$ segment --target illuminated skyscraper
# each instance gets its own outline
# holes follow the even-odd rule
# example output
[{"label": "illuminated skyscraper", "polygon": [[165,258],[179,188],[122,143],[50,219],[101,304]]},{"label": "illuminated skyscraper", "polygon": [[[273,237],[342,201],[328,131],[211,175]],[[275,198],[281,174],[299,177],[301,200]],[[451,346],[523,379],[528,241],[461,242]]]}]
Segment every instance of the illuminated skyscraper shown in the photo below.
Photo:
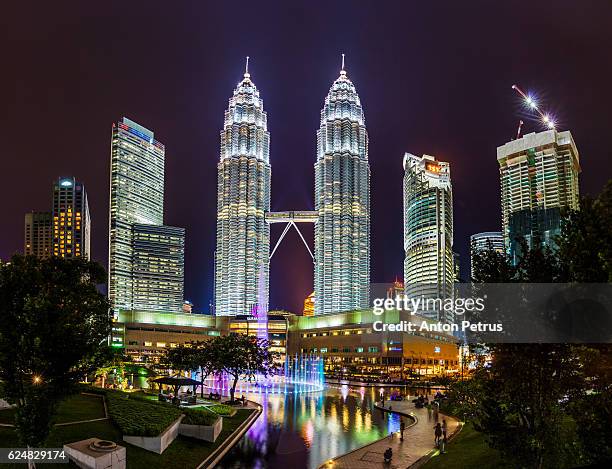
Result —
[{"label": "illuminated skyscraper", "polygon": [[90,259],[90,243],[91,223],[87,195],[83,184],[76,181],[74,177],[62,177],[54,184],[53,195],[53,255],[66,258],[83,257]]},{"label": "illuminated skyscraper", "polygon": [[[430,298],[451,298],[455,277],[453,243],[453,204],[450,166],[447,162],[437,161],[434,157],[427,155],[419,157],[406,152],[403,163],[405,172],[404,181],[404,248],[405,252],[404,271],[405,290],[408,297],[423,296]],[[452,321],[452,312],[447,315],[442,311],[424,311],[423,315],[442,321],[448,322]]]},{"label": "illuminated skyscraper", "polygon": [[478,252],[490,250],[494,250],[500,253],[504,253],[504,240],[502,232],[482,232],[471,235],[470,240],[470,263],[471,267],[470,270],[472,278],[474,274],[474,262],[473,264],[474,255]]},{"label": "illuminated skyscraper", "polygon": [[243,78],[234,91],[225,114],[224,125],[221,135],[220,161],[218,165],[217,228],[215,259],[215,315],[235,315],[252,313],[255,304],[267,309],[268,297],[268,264],[270,231],[265,219],[265,213],[270,210],[270,191],[271,169],[269,158],[270,135],[267,129],[267,115],[263,108],[263,102],[255,85],[251,80],[247,67]]},{"label": "illuminated skyscraper", "polygon": [[164,173],[165,149],[163,144],[155,140],[153,132],[124,117],[112,129],[111,154],[109,232],[109,287],[108,294],[113,311],[133,308],[133,224],[163,225]]},{"label": "illuminated skyscraper", "polygon": [[497,148],[497,159],[500,167],[502,223],[505,247],[513,262],[517,262],[520,255],[519,239],[524,238],[530,248],[538,245],[555,247],[554,237],[561,233],[564,209],[578,210],[579,206],[579,191],[578,176],[580,171],[579,154],[570,131],[558,132],[554,129],[542,132],[531,133]]},{"label": "illuminated skyscraper", "polygon": [[53,235],[52,212],[33,212],[25,214],[24,235],[24,255],[33,255],[42,259],[50,257],[53,251]]},{"label": "illuminated skyscraper", "polygon": [[133,309],[162,311],[181,312],[183,307],[184,281],[184,260],[185,230],[181,228],[166,226],[139,224],[133,224],[133,241]]},{"label": "illuminated skyscraper", "polygon": [[340,75],[333,83],[326,98],[321,114],[320,128],[317,132],[317,160],[315,164],[315,207],[318,212],[318,220],[315,225],[315,273],[314,277],[315,303],[315,315],[328,314],[369,307],[370,279],[370,171],[368,159],[368,140],[363,109],[354,85],[348,78],[343,65]]}]

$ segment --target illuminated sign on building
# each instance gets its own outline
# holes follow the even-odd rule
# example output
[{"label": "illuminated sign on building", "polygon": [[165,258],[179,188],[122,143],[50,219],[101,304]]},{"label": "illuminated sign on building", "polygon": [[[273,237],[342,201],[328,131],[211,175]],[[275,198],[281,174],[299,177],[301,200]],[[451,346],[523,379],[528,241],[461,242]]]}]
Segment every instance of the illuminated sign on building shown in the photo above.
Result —
[{"label": "illuminated sign on building", "polygon": [[426,170],[435,173],[439,173],[441,170],[441,166],[433,163],[427,163],[426,166]]}]

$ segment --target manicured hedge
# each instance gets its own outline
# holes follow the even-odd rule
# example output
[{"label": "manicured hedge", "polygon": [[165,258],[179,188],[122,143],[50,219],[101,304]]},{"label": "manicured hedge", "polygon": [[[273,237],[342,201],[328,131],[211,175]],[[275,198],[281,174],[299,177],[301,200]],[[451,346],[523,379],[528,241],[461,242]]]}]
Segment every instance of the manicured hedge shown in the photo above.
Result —
[{"label": "manicured hedge", "polygon": [[219,415],[224,416],[231,416],[235,414],[236,413],[236,409],[230,406],[223,404],[214,404],[216,405],[208,406],[207,408],[212,411]]},{"label": "manicured hedge", "polygon": [[210,426],[214,424],[219,417],[219,415],[203,408],[184,408],[180,410],[185,414],[185,418],[181,422],[182,424],[197,425],[203,425]]},{"label": "manicured hedge", "polygon": [[181,410],[169,404],[152,402],[136,399],[131,399],[122,393],[112,392],[106,392],[109,413],[111,418],[119,427],[124,435],[137,436],[158,436],[183,413]]}]

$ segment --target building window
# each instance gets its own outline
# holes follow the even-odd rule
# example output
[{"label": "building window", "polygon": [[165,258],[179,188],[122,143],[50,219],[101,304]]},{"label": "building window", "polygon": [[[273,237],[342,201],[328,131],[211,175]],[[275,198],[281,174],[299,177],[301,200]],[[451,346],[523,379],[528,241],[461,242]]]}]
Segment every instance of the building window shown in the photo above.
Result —
[{"label": "building window", "polygon": [[372,346],[368,347],[368,352],[371,353],[377,353],[379,352],[379,348],[375,346]]}]

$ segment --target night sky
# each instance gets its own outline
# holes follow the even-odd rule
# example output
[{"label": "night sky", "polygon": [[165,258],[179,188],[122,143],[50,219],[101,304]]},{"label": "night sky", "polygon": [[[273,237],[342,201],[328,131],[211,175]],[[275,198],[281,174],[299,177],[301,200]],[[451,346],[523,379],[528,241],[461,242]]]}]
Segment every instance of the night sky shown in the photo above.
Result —
[{"label": "night sky", "polygon": [[[29,210],[50,210],[52,181],[61,175],[73,175],[87,186],[93,225],[93,258],[107,265],[109,155],[111,123],[125,115],[155,132],[155,137],[166,145],[165,224],[186,227],[186,297],[195,302],[197,311],[207,311],[212,292],[216,205],[216,167],[219,157],[219,133],[228,99],[243,73],[245,55],[251,56],[250,73],[264,100],[271,136],[272,210],[312,209],[316,136],[323,100],[340,69],[340,53],[346,54],[348,76],[354,82],[363,104],[370,141],[372,216],[372,282],[387,282],[402,274],[402,160],[404,152],[433,155],[451,163],[455,213],[455,248],[462,256],[462,273],[468,272],[468,240],[471,233],[500,229],[499,180],[495,148],[513,137],[522,114],[520,101],[510,87],[515,83],[539,96],[544,108],[556,115],[561,130],[571,129],[581,155],[581,194],[596,194],[611,175],[610,111],[612,104],[612,1],[444,1],[430,2],[334,1],[102,2],[10,2],[4,5],[0,21],[1,74],[1,201],[0,259],[23,249],[23,216]],[[312,291],[312,261],[293,230],[278,250],[271,264],[271,307],[300,311],[304,297]],[[537,121],[526,119],[525,132],[543,129]],[[271,232],[273,245],[283,228],[276,224]],[[303,225],[303,231],[312,243],[312,225]]]}]

